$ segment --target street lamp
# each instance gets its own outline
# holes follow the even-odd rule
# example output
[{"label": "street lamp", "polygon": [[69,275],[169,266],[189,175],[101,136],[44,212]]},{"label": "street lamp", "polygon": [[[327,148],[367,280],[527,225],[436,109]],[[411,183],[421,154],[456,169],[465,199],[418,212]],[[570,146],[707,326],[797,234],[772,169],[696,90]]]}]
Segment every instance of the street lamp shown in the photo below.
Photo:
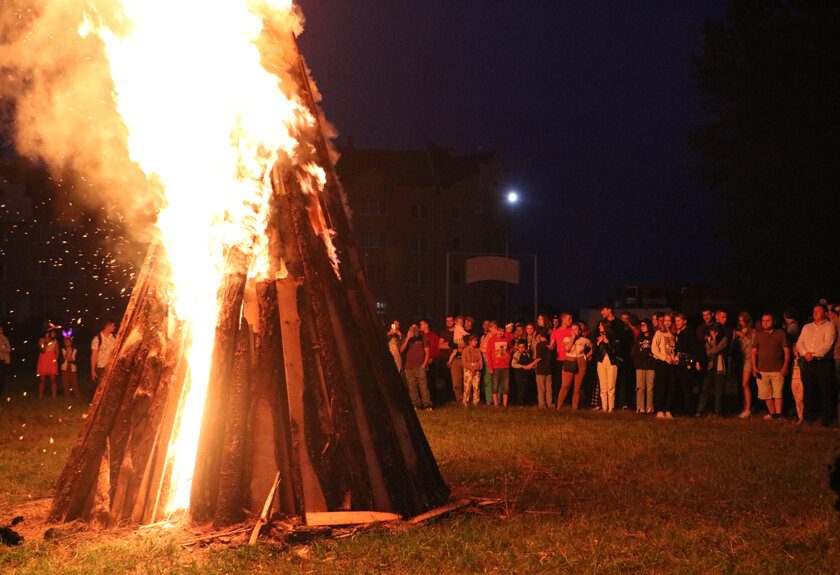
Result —
[{"label": "street lamp", "polygon": [[518,192],[514,191],[509,191],[507,194],[506,199],[508,204],[513,205],[517,204],[519,200],[519,196]]}]

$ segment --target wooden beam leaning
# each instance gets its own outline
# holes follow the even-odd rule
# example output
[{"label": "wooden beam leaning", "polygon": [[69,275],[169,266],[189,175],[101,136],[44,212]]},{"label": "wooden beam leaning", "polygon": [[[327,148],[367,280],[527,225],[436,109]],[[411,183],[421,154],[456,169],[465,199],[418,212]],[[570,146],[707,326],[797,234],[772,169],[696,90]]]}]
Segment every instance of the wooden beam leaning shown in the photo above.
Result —
[{"label": "wooden beam leaning", "polygon": [[247,496],[247,489],[250,483],[246,479],[246,471],[251,467],[245,463],[249,456],[248,450],[250,443],[248,435],[251,398],[252,361],[250,343],[250,326],[243,319],[236,334],[235,352],[232,379],[227,397],[228,405],[220,470],[218,502],[213,526],[217,528],[241,522],[245,517],[244,512]]},{"label": "wooden beam leaning", "polygon": [[302,281],[288,275],[276,279],[277,301],[282,333],[284,362],[289,405],[291,446],[299,470],[302,485],[303,505],[305,511],[327,511],[327,507],[317,474],[309,455],[307,446],[304,395],[305,384],[301,348],[301,322],[298,312],[298,291]]},{"label": "wooden beam leaning", "polygon": [[216,510],[227,413],[229,388],[233,373],[237,332],[239,327],[247,275],[247,257],[233,247],[228,254],[227,270],[218,293],[218,312],[215,337],[210,368],[210,377],[207,388],[190,497],[190,517],[197,522],[210,521]]},{"label": "wooden beam leaning", "polygon": [[86,517],[92,502],[90,497],[91,485],[96,484],[107,440],[111,434],[132,375],[137,368],[136,357],[146,333],[155,327],[148,320],[151,308],[160,306],[162,302],[156,300],[161,291],[153,290],[154,286],[168,281],[169,269],[162,245],[156,240],[150,247],[117,337],[115,356],[106,372],[102,375],[84,426],[57,484],[55,496],[47,520],[56,523]]}]

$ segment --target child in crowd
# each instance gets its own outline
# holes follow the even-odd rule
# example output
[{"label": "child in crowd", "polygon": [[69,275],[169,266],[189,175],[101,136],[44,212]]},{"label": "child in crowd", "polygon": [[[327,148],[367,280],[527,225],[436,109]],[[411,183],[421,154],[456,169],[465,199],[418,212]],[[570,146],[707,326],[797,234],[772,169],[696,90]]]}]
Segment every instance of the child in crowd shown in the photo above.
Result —
[{"label": "child in crowd", "polygon": [[514,384],[516,387],[516,404],[522,406],[525,402],[525,398],[526,390],[530,387],[533,380],[533,370],[537,362],[532,360],[530,353],[527,347],[527,343],[523,338],[516,341],[516,348],[512,357],[511,366],[514,371]]},{"label": "child in crowd", "polygon": [[56,329],[51,326],[46,332],[45,336],[39,340],[40,353],[38,358],[37,367],[37,375],[39,378],[39,398],[43,398],[46,379],[50,378],[52,397],[57,397],[57,386],[56,377],[58,374],[58,344],[56,338]]},{"label": "child in crowd", "polygon": [[69,396],[72,392],[76,397],[80,397],[80,392],[78,387],[76,358],[77,350],[73,345],[73,338],[71,333],[64,333],[64,347],[62,348],[61,381],[64,395]]},{"label": "child in crowd", "polygon": [[478,405],[479,401],[481,377],[484,361],[481,352],[478,347],[479,339],[476,335],[470,335],[467,339],[467,345],[462,352],[462,360],[464,372],[463,395],[462,401],[464,406],[469,404],[470,395],[472,394],[472,405]]}]

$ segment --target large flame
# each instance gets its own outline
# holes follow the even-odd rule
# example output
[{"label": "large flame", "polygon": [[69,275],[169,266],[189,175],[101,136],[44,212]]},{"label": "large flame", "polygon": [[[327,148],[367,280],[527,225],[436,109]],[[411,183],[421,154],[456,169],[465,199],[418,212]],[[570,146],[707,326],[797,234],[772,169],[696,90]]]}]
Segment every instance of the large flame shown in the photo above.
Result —
[{"label": "large flame", "polygon": [[[217,291],[226,268],[226,255],[233,249],[246,255],[250,276],[265,272],[264,235],[272,167],[281,157],[290,165],[301,143],[300,130],[315,125],[315,120],[297,95],[263,67],[257,41],[265,18],[273,18],[272,27],[291,33],[296,21],[291,0],[228,0],[210,5],[199,0],[123,0],[126,21],[120,27],[128,32],[114,32],[89,17],[78,33],[99,35],[105,43],[115,87],[118,110],[130,132],[129,153],[148,176],[158,179],[165,188],[166,205],[157,221],[172,265],[174,292],[171,297],[179,318],[188,323],[193,342],[189,357],[189,391],[182,401],[181,426],[169,450],[174,462],[169,510],[187,507],[209,372],[217,314]],[[319,193],[324,184],[323,168],[313,164],[303,167],[310,193]],[[320,215],[317,231],[329,244],[329,232]]]}]

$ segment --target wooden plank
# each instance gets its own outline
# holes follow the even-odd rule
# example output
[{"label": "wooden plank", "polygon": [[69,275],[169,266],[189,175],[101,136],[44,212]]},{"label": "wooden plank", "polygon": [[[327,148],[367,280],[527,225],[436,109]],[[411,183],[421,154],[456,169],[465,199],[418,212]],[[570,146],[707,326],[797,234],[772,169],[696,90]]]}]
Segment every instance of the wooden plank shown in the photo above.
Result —
[{"label": "wooden plank", "polygon": [[402,519],[399,515],[392,513],[372,511],[342,511],[338,512],[307,512],[305,515],[305,521],[307,526],[330,526],[353,525],[359,525],[383,522],[397,522]]},{"label": "wooden plank", "polygon": [[417,524],[425,522],[437,517],[450,513],[468,506],[473,503],[471,499],[461,499],[449,504],[411,518],[408,522],[412,524]]},{"label": "wooden plank", "polygon": [[218,313],[208,386],[202,418],[196,460],[190,496],[190,517],[197,522],[209,521],[216,511],[219,482],[228,406],[228,396],[233,374],[236,338],[240,320],[247,275],[246,257],[233,248],[228,255],[227,271],[218,293]]},{"label": "wooden plank", "polygon": [[268,521],[272,505],[277,489],[277,488],[281,481],[281,476],[280,472],[277,472],[272,486],[265,501],[262,511],[249,540],[249,545],[254,545],[259,535],[261,529]]},{"label": "wooden plank", "polygon": [[327,505],[318,478],[307,449],[304,397],[305,384],[301,348],[301,322],[298,311],[298,300],[297,293],[302,281],[289,276],[276,279],[278,311],[281,325],[286,382],[288,393],[292,449],[299,467],[302,485],[304,510],[314,512],[327,511]]},{"label": "wooden plank", "polygon": [[250,414],[251,368],[250,329],[246,321],[242,321],[236,337],[236,348],[232,378],[228,399],[228,416],[225,423],[223,451],[220,469],[218,503],[214,521],[215,528],[238,523],[244,520],[244,508],[246,504],[247,486],[251,483],[245,479],[246,468],[250,472],[250,466],[246,465],[247,451],[249,444],[247,434]]}]

